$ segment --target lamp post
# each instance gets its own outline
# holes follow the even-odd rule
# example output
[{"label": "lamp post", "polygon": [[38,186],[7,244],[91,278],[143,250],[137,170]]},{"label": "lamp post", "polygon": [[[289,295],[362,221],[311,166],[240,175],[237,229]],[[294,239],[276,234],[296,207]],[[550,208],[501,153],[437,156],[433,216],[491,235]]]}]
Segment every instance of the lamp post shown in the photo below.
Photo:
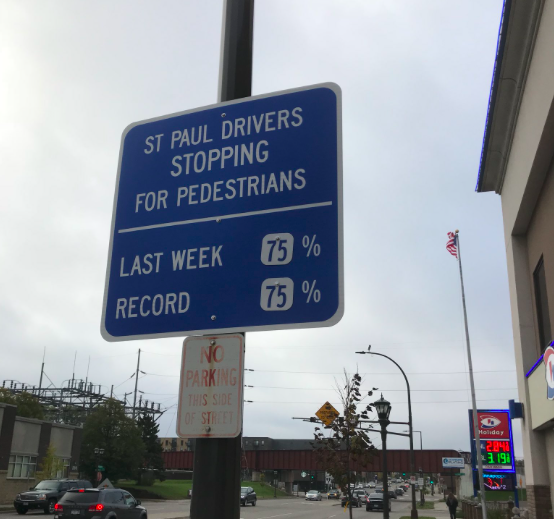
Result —
[{"label": "lamp post", "polygon": [[[407,388],[408,407],[409,417],[408,421],[409,425],[410,455],[410,470],[413,477],[415,474],[415,458],[413,444],[413,424],[412,419],[411,396],[409,381],[405,373],[398,363],[391,358],[381,353],[371,352],[371,345],[369,345],[367,351],[356,352],[356,354],[369,354],[383,357],[389,360],[395,364],[401,372],[405,380]],[[416,506],[415,485],[411,485],[412,489],[412,502],[411,519],[418,519],[418,512]]]},{"label": "lamp post", "polygon": [[[103,471],[99,471],[100,465],[99,466],[100,458],[104,454],[105,450],[102,448],[94,448],[95,459],[96,465],[97,474],[101,474],[101,476]],[[101,477],[100,480],[97,476],[98,483],[100,483]]]},{"label": "lamp post", "polygon": [[389,418],[391,410],[391,404],[383,398],[381,393],[381,398],[374,403],[375,408],[378,416],[378,420],[381,427],[383,466],[383,519],[389,519],[389,504],[390,500],[388,492],[388,477],[387,454],[386,437],[387,439],[387,427],[390,423]]}]

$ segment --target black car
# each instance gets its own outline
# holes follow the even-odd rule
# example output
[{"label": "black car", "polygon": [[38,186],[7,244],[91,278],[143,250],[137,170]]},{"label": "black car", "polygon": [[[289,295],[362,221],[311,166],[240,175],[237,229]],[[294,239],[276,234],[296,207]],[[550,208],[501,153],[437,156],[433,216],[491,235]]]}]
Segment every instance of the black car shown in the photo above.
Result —
[{"label": "black car", "polygon": [[388,491],[389,499],[397,499],[397,495],[395,491],[391,490]]},{"label": "black car", "polygon": [[[354,507],[360,507],[361,505],[361,500],[360,496],[356,494],[352,490],[352,499],[351,506]],[[341,499],[341,506],[346,506],[347,502],[349,501],[349,497],[348,494],[343,494],[342,498]]]},{"label": "black car", "polygon": [[135,499],[129,492],[121,489],[97,489],[89,488],[87,489],[77,489],[69,490],[60,500],[55,506],[56,519],[67,519],[71,518],[90,519],[147,519],[147,510],[141,505],[140,501]]},{"label": "black car", "polygon": [[[366,511],[368,512],[374,510],[383,510],[384,506],[383,495],[382,493],[373,493],[369,495],[369,498],[366,505]],[[391,510],[391,504],[389,500],[389,513]]]},{"label": "black car", "polygon": [[44,513],[53,513],[55,505],[67,491],[73,488],[92,488],[91,482],[84,480],[78,480],[60,479],[58,480],[43,480],[33,487],[28,491],[18,494],[14,501],[14,506],[18,514],[25,514],[30,509],[43,509]]},{"label": "black car", "polygon": [[256,493],[252,487],[241,487],[241,494],[240,498],[241,504],[242,506],[246,506],[249,502],[253,505],[251,506],[256,506],[257,497]]},{"label": "black car", "polygon": [[404,490],[400,487],[396,489],[395,492],[397,496],[403,496],[404,494]]}]

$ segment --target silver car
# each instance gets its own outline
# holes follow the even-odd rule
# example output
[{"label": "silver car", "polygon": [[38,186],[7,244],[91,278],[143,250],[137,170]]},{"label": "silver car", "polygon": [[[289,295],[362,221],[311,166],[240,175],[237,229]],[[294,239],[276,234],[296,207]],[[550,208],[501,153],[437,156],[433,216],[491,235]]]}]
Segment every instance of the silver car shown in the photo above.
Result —
[{"label": "silver car", "polygon": [[306,500],[319,501],[323,500],[322,499],[322,496],[320,492],[316,490],[311,490],[306,493]]}]

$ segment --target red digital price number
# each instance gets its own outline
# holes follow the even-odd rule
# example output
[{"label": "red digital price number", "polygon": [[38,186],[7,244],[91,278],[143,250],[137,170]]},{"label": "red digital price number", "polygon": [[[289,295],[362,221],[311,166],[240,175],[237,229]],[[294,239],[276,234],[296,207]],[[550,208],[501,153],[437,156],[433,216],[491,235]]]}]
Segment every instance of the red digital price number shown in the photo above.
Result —
[{"label": "red digital price number", "polygon": [[490,441],[486,441],[485,446],[484,460],[486,464],[493,465],[512,465],[511,452],[511,448],[510,441],[506,440],[492,440]]},{"label": "red digital price number", "polygon": [[495,440],[491,441],[486,441],[486,453],[511,452],[510,445],[510,441],[504,441]]}]

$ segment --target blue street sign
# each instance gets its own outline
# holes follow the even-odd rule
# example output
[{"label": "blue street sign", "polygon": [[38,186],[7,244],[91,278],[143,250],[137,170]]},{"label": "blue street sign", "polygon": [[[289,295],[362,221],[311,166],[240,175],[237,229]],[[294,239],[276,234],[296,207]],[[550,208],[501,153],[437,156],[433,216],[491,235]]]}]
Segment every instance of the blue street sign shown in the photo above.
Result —
[{"label": "blue street sign", "polygon": [[101,328],[104,339],[111,341],[244,331],[316,327],[336,324],[343,315],[343,281],[341,95],[339,86],[328,83],[223,103],[132,124],[123,132],[116,186]]}]

